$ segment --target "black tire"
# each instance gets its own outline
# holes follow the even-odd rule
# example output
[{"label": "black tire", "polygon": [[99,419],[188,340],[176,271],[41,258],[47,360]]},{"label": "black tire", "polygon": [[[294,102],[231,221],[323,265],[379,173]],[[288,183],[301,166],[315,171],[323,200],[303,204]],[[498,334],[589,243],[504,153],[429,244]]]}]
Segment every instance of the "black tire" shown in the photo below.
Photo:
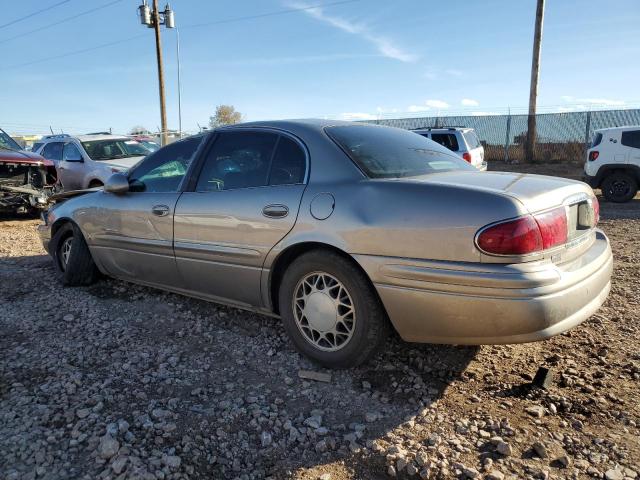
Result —
[{"label": "black tire", "polygon": [[[63,285],[68,286],[84,286],[93,284],[99,278],[99,272],[92,258],[91,254],[84,238],[79,228],[74,223],[67,223],[57,231],[52,240],[52,251],[56,268],[60,276]],[[63,250],[68,243],[70,250],[67,261],[65,263]]]},{"label": "black tire", "polygon": [[636,179],[627,173],[623,172],[614,172],[606,177],[602,183],[601,189],[604,196],[608,201],[619,203],[627,202],[634,198],[638,191],[638,185]]},{"label": "black tire", "polygon": [[[334,368],[347,368],[360,365],[372,357],[384,343],[389,333],[389,320],[378,296],[366,275],[352,262],[333,252],[325,250],[315,250],[302,255],[291,263],[284,274],[279,290],[279,310],[286,330],[298,351],[325,367]],[[352,301],[355,319],[351,337],[335,351],[325,351],[311,343],[298,325],[294,311],[294,296],[301,280],[317,272],[327,273],[342,283]]]},{"label": "black tire", "polygon": [[101,181],[97,180],[93,180],[89,183],[88,188],[92,188],[103,187],[104,185]]}]

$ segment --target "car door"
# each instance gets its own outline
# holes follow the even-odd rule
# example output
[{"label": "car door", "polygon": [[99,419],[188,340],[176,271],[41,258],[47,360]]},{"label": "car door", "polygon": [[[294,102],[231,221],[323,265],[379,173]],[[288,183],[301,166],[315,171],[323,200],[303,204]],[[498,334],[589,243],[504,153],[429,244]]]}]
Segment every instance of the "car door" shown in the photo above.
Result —
[{"label": "car door", "polygon": [[173,215],[182,182],[202,140],[202,136],[195,136],[169,145],[146,157],[129,175],[130,191],[123,194],[100,192],[95,214],[99,222],[91,239],[92,250],[98,261],[109,274],[117,277],[148,284],[180,289],[184,286],[178,274],[173,251]]},{"label": "car door", "polygon": [[199,295],[245,306],[261,306],[260,281],[263,265],[267,254],[294,226],[305,185],[308,160],[306,149],[297,139],[281,133],[262,130],[239,129],[218,134],[203,156],[200,172],[192,189],[183,193],[178,202],[174,219],[174,247],[178,269],[190,291]]},{"label": "car door", "polygon": [[630,163],[640,167],[640,130],[630,130],[622,132],[621,137],[621,143],[622,147],[626,150],[625,154],[625,163]]},{"label": "car door", "polygon": [[74,142],[66,142],[63,146],[62,158],[57,167],[59,178],[64,190],[78,190],[84,188],[83,183],[85,168],[83,155],[78,147]]}]

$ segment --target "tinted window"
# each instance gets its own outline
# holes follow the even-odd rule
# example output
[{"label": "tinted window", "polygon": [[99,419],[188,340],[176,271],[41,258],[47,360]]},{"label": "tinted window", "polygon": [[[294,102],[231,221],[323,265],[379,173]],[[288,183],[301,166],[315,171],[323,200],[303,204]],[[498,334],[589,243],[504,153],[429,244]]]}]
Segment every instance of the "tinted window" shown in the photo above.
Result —
[{"label": "tinted window", "polygon": [[177,191],[194,157],[203,137],[197,136],[173,143],[148,156],[134,168],[129,177],[132,191],[159,192],[173,192]]},{"label": "tinted window", "polygon": [[281,136],[276,148],[272,163],[271,172],[269,176],[269,185],[276,185],[295,184],[302,183],[304,179],[306,164],[305,154],[301,147],[295,142],[289,138]]},{"label": "tinted window", "polygon": [[455,170],[466,170],[475,171],[475,168],[457,156],[452,154],[446,149],[420,135],[404,130],[394,128],[359,125],[330,127],[325,130],[345,151],[367,176],[374,178],[393,178],[417,176],[440,171]]},{"label": "tinted window", "polygon": [[459,147],[457,139],[455,134],[449,133],[431,133],[431,139],[437,143],[445,147],[450,150],[454,151],[458,151]]},{"label": "tinted window", "polygon": [[31,150],[33,152],[37,152],[39,149],[43,144],[44,143],[38,142],[37,142],[33,144]]},{"label": "tinted window", "polygon": [[135,140],[119,139],[109,139],[105,140],[95,140],[82,142],[83,147],[91,159],[97,161],[148,155],[151,151]]},{"label": "tinted window", "polygon": [[621,141],[622,145],[628,146],[634,148],[640,148],[640,129],[635,131],[630,131],[622,132]]},{"label": "tinted window", "polygon": [[53,142],[45,145],[41,154],[44,158],[57,161],[62,160],[63,147],[63,143],[57,142]]},{"label": "tinted window", "polygon": [[480,147],[480,142],[474,130],[471,130],[463,132],[463,135],[465,139],[469,149],[474,149]]},{"label": "tinted window", "polygon": [[78,148],[72,143],[67,143],[63,149],[63,160],[72,161],[78,161],[83,158]]},{"label": "tinted window", "polygon": [[226,132],[220,134],[207,156],[197,183],[196,191],[202,192],[264,186],[267,185],[270,163],[278,135],[265,132]]},{"label": "tinted window", "polygon": [[591,148],[598,146],[601,142],[603,137],[603,134],[601,133],[596,133],[593,138],[591,146]]}]

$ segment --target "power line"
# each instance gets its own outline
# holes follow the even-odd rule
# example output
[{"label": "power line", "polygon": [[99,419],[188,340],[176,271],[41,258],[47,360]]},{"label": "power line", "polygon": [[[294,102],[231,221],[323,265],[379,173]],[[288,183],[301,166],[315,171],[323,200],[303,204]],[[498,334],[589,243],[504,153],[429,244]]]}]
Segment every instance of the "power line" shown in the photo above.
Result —
[{"label": "power line", "polygon": [[0,40],[0,44],[38,32],[69,21],[105,8],[117,3],[121,2],[123,0],[115,0],[110,2],[94,8],[60,20],[56,22],[16,35],[11,37]]},{"label": "power line", "polygon": [[[283,10],[261,14],[227,19],[208,23],[186,25],[180,29],[193,28],[218,24],[230,23],[260,18],[309,10],[316,8],[332,6],[356,2],[361,0],[341,0],[341,1],[319,4],[312,6]],[[50,60],[63,58],[99,49],[133,40],[145,36],[142,34],[116,41],[58,55],[39,59],[19,64],[14,64],[3,68],[6,70],[28,66]]]},{"label": "power line", "polygon": [[63,4],[70,2],[72,0],[64,0],[45,8],[24,16],[2,25],[0,25],[0,28],[4,28],[32,17],[45,12]]}]

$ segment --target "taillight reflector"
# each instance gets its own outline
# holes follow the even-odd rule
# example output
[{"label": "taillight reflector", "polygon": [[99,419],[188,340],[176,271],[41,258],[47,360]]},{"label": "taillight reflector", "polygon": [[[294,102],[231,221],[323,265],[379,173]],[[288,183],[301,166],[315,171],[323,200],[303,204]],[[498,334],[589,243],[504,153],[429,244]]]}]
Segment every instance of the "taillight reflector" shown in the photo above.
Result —
[{"label": "taillight reflector", "polygon": [[512,220],[486,227],[478,235],[476,241],[479,248],[486,253],[500,255],[524,255],[540,251],[566,243],[568,237],[567,218],[564,206],[532,216],[528,215]]},{"label": "taillight reflector", "polygon": [[599,156],[599,151],[591,151],[589,154],[589,158],[588,156],[589,161],[596,161]]},{"label": "taillight reflector", "polygon": [[594,212],[595,223],[594,226],[599,222],[600,218],[600,207],[598,199],[594,196],[592,199],[592,205]]},{"label": "taillight reflector", "polygon": [[470,153],[466,152],[464,154],[463,152],[462,158],[469,163],[471,163],[472,159]]}]

